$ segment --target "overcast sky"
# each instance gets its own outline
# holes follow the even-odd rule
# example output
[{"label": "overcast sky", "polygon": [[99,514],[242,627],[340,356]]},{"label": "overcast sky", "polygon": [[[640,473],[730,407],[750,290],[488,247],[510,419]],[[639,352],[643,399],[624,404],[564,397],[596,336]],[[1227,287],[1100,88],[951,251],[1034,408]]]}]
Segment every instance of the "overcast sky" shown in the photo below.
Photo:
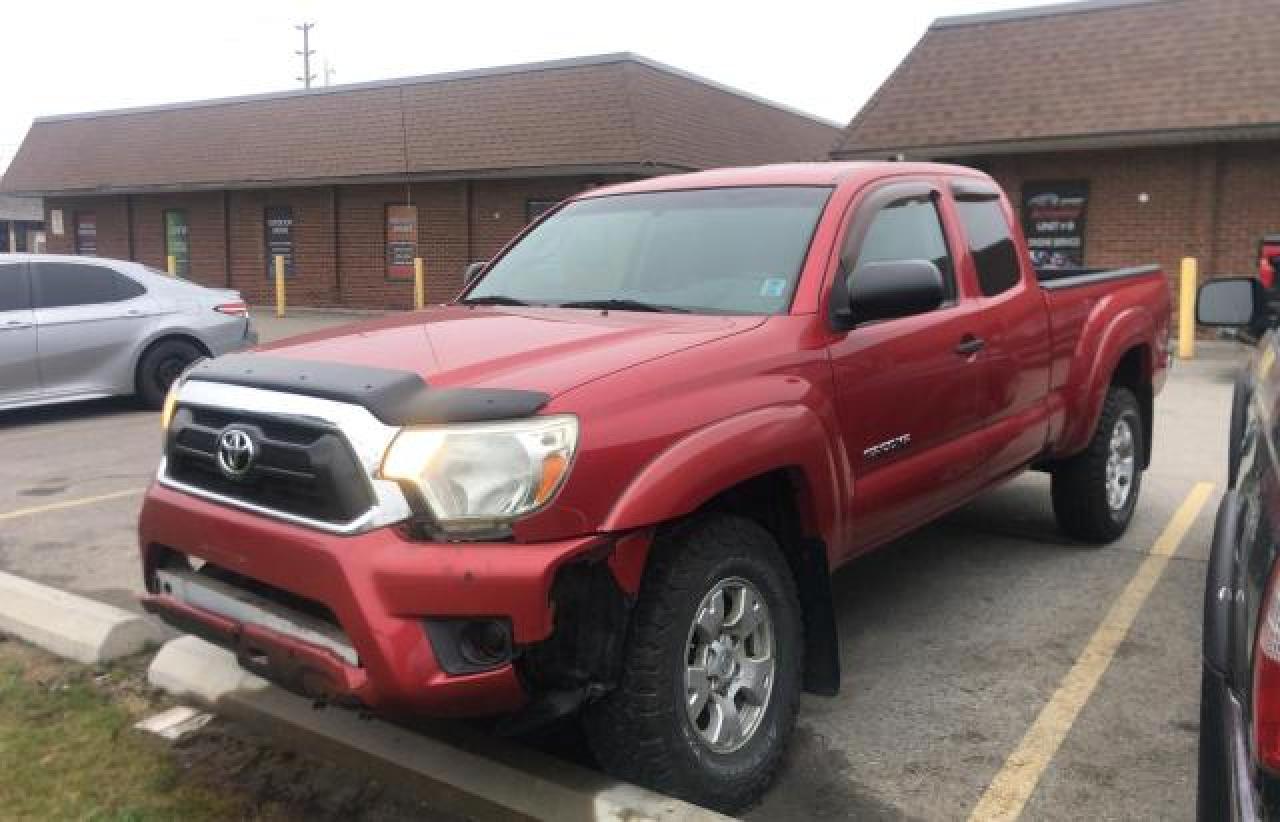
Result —
[{"label": "overcast sky", "polygon": [[265,92],[299,87],[301,39],[293,24],[312,20],[313,71],[323,85],[326,60],[336,84],[616,51],[632,51],[838,122],[846,122],[914,44],[934,17],[1045,3],[1034,0],[826,0],[736,0],[578,0],[422,2],[291,0],[186,2],[115,2],[64,0],[57,3],[5,2],[0,31],[0,169],[6,168],[35,116]]}]

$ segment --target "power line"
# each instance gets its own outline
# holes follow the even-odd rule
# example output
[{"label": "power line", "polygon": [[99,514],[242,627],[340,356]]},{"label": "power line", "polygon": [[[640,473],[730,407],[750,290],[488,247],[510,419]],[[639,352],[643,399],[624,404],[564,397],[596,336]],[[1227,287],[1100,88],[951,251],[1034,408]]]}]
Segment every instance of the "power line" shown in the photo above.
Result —
[{"label": "power line", "polygon": [[315,52],[309,45],[309,34],[315,23],[305,22],[294,27],[302,32],[303,46],[302,51],[294,51],[297,55],[301,56],[303,61],[303,75],[295,79],[303,83],[305,89],[310,89],[313,82],[317,76],[311,72],[310,59]]}]

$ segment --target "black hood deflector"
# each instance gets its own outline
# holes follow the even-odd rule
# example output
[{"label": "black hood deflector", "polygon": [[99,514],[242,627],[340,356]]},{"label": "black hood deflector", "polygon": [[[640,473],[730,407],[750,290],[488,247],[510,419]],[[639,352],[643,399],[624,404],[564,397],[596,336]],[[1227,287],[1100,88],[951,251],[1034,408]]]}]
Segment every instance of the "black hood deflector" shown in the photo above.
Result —
[{"label": "black hood deflector", "polygon": [[368,366],[285,358],[255,353],[239,353],[202,361],[189,372],[188,379],[298,394],[363,406],[384,424],[398,426],[491,421],[527,417],[537,413],[551,398],[540,392],[502,389],[430,388],[420,375],[409,371]]}]

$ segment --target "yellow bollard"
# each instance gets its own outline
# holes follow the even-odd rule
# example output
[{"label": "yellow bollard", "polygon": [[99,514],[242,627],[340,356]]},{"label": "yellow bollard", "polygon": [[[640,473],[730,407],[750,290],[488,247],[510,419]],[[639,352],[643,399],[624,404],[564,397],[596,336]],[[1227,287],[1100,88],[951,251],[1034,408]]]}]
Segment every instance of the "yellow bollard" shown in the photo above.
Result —
[{"label": "yellow bollard", "polygon": [[421,310],[425,304],[425,267],[424,260],[418,256],[414,260],[414,309]]},{"label": "yellow bollard", "polygon": [[283,255],[275,255],[274,260],[275,286],[276,292],[276,316],[283,319],[286,315],[285,266],[285,259]]},{"label": "yellow bollard", "polygon": [[175,255],[167,255],[167,273],[171,276],[177,277],[176,267],[177,263]]},{"label": "yellow bollard", "polygon": [[1181,261],[1179,304],[1179,357],[1184,360],[1193,358],[1195,346],[1195,307],[1198,282],[1198,267],[1196,258],[1188,257]]}]

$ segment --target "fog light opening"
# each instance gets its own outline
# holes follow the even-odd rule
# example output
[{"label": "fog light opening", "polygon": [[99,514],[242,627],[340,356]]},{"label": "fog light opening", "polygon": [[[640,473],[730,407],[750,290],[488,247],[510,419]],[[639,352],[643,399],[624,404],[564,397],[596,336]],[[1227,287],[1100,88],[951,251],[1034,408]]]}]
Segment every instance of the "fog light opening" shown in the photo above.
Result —
[{"label": "fog light opening", "polygon": [[504,618],[459,619],[455,618],[426,618],[423,623],[435,656],[442,669],[449,675],[465,675],[492,670],[510,662],[514,656],[513,633],[510,621]]},{"label": "fog light opening", "polygon": [[496,620],[470,621],[464,625],[460,634],[459,650],[464,658],[473,665],[486,667],[501,664],[509,660],[511,656],[511,637],[507,624]]}]

